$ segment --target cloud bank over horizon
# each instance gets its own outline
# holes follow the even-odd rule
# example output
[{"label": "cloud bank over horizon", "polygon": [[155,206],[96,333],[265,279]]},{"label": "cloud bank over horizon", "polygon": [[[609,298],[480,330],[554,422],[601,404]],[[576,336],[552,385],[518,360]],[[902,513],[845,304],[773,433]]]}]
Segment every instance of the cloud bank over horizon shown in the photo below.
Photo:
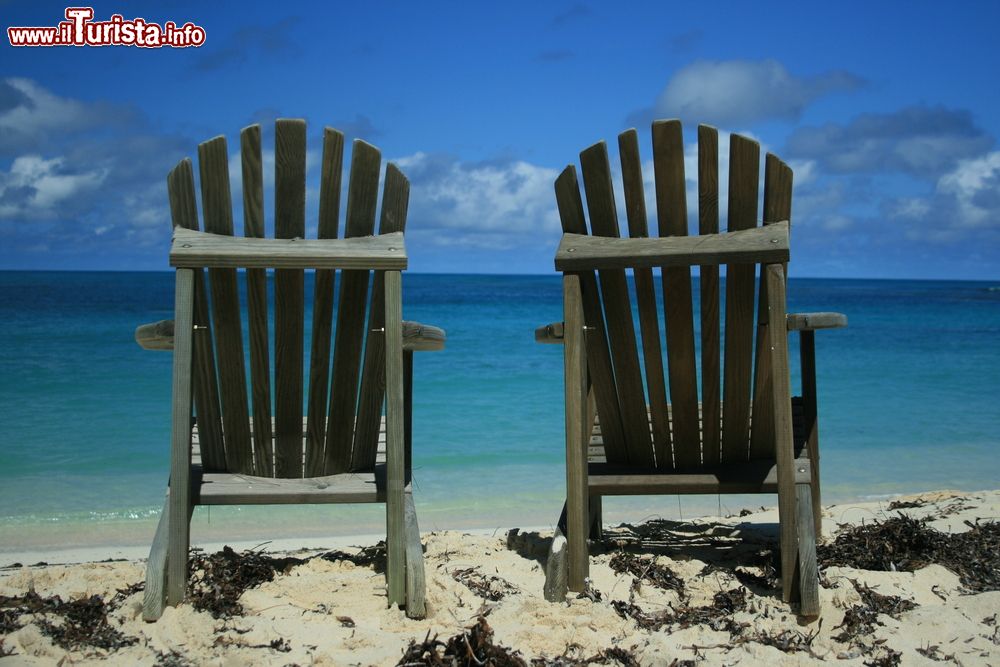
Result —
[{"label": "cloud bank over horizon", "polygon": [[[948,276],[970,261],[964,276],[1000,277],[1000,183],[999,131],[965,98],[951,94],[936,99],[886,90],[892,85],[875,63],[826,57],[807,60],[779,50],[767,55],[713,54],[711,33],[695,24],[664,37],[634,74],[618,69],[621,85],[601,67],[602,49],[584,49],[578,36],[613,29],[604,10],[578,2],[539,11],[536,36],[520,51],[496,51],[496,43],[462,41],[462,48],[424,40],[426,51],[407,51],[406,40],[382,38],[358,24],[358,37],[330,47],[309,38],[317,30],[309,16],[256,14],[224,28],[207,20],[209,46],[182,54],[83,49],[79,56],[125,73],[157,72],[159,86],[126,94],[103,77],[87,74],[80,83],[61,75],[64,51],[35,55],[7,48],[8,64],[0,84],[0,268],[164,268],[170,227],[164,176],[180,158],[196,155],[197,142],[222,131],[229,139],[234,216],[240,231],[239,127],[262,123],[266,169],[273,169],[273,119],[282,116],[305,117],[309,123],[309,213],[314,216],[322,124],[377,144],[412,180],[407,240],[417,270],[548,272],[561,229],[552,186],[560,170],[595,136],[607,140],[622,231],[627,234],[615,137],[625,116],[639,128],[650,230],[656,229],[649,123],[655,118],[679,117],[686,123],[689,229],[697,229],[695,123],[715,124],[720,132],[720,174],[726,174],[730,132],[755,138],[767,150],[781,156],[795,171],[793,222],[802,275]],[[435,96],[430,72],[449,81],[448,97]],[[273,176],[266,175],[265,207],[271,219]],[[320,67],[316,53],[336,54],[333,67]],[[720,214],[725,225],[726,180],[720,186]],[[418,19],[400,17],[397,27],[407,27]],[[228,85],[246,92],[226,97]],[[345,147],[345,182],[351,150]]]}]

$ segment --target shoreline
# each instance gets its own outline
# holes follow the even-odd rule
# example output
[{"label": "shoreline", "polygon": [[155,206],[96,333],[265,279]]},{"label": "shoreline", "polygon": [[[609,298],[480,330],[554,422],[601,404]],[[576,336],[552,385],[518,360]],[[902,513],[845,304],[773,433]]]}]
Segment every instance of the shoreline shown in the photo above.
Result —
[{"label": "shoreline", "polygon": [[[21,534],[34,533],[33,540],[17,542],[18,530],[0,530],[0,570],[9,569],[13,563],[30,566],[37,564],[74,564],[112,560],[146,560],[158,519],[158,514],[152,518],[111,522],[89,522],[25,524]],[[192,520],[191,545],[209,552],[228,546],[238,550],[261,548],[270,553],[290,553],[298,551],[315,551],[374,544],[385,537],[384,524],[357,521],[347,524],[337,523],[345,505],[329,510],[323,522],[312,516],[309,522],[289,525],[282,516],[271,516],[263,524],[256,518],[245,519],[236,525],[225,525],[226,516],[206,521],[204,508],[198,508]],[[604,522],[607,526],[656,520],[704,522],[730,520],[744,510],[757,515],[766,507],[768,512],[776,512],[776,496],[772,494],[740,495],[722,496],[730,512],[712,512],[720,506],[715,496],[681,496],[682,509],[678,512],[676,496],[654,496],[630,498],[620,507],[615,506],[615,498],[605,498]],[[879,507],[897,501],[918,498],[974,497],[991,491],[931,490],[878,496],[824,504],[824,530],[869,516],[878,519]],[[551,523],[537,521],[517,524],[512,518],[499,524],[485,524],[482,520],[460,521],[443,526],[441,521],[424,521],[424,513],[418,505],[418,519],[422,534],[452,532],[483,536],[505,535],[511,529],[536,532],[552,531],[558,514],[553,511]],[[649,507],[635,509],[644,502],[638,499],[659,498],[662,503],[661,512],[643,512]],[[279,514],[285,507],[278,509],[265,508],[264,513]],[[212,508],[218,513],[238,508]],[[838,517],[826,517],[836,507]],[[94,534],[95,526],[102,529],[100,537]],[[361,508],[370,514],[375,505]],[[735,503],[732,498],[750,502]],[[1000,520],[999,516],[980,518]]]}]

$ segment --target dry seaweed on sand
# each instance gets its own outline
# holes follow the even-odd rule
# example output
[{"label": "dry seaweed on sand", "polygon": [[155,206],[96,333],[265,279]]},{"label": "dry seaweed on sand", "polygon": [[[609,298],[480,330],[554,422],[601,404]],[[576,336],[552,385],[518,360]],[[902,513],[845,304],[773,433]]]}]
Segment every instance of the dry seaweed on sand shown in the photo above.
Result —
[{"label": "dry seaweed on sand", "polygon": [[464,631],[451,637],[447,642],[441,642],[436,636],[432,639],[427,635],[421,644],[412,640],[396,667],[415,667],[420,666],[445,667],[528,667],[527,663],[517,651],[493,643],[493,631],[484,617],[480,616],[475,624]]},{"label": "dry seaweed on sand", "polygon": [[586,667],[590,665],[620,665],[624,667],[639,667],[640,664],[632,652],[620,647],[612,647],[604,649],[592,656],[585,658],[574,657],[571,652],[582,649],[578,644],[571,644],[562,655],[551,658],[540,657],[532,659],[530,663],[531,667]]},{"label": "dry seaweed on sand", "polygon": [[478,596],[488,601],[500,601],[509,594],[517,593],[517,589],[509,582],[499,576],[483,574],[477,566],[463,569],[456,569],[451,574],[452,578],[465,586]]},{"label": "dry seaweed on sand", "polygon": [[387,556],[386,542],[383,540],[372,546],[359,548],[358,553],[351,553],[339,550],[332,550],[319,555],[323,559],[331,562],[348,561],[359,567],[373,567],[377,573],[384,573],[386,568]]},{"label": "dry seaweed on sand", "polygon": [[901,664],[901,652],[894,650],[887,646],[879,646],[881,650],[875,655],[870,656],[863,664],[867,667],[896,667]]},{"label": "dry seaweed on sand", "polygon": [[672,607],[657,613],[646,612],[633,603],[624,601],[611,601],[612,606],[618,614],[624,618],[632,618],[640,628],[656,631],[666,626],[676,626],[681,629],[697,625],[706,625],[716,631],[728,631],[732,634],[739,634],[744,626],[733,619],[733,614],[746,608],[748,592],[745,588],[736,588],[725,591],[721,591],[714,596],[712,605],[700,606],[682,605],[676,608]]},{"label": "dry seaweed on sand", "polygon": [[14,629],[21,626],[16,622],[22,614],[44,615],[36,621],[42,633],[52,639],[55,644],[67,650],[89,647],[110,650],[132,645],[138,643],[138,638],[126,635],[110,625],[107,613],[118,607],[131,592],[142,590],[140,585],[122,591],[107,603],[98,595],[63,602],[60,596],[42,597],[32,591],[16,597],[0,596],[0,607],[3,611],[4,623]]},{"label": "dry seaweed on sand", "polygon": [[622,551],[620,551],[610,558],[609,565],[612,570],[619,574],[629,573],[638,581],[646,581],[659,588],[667,590],[675,590],[682,598],[685,594],[685,585],[683,580],[668,566],[657,563],[655,557],[646,558]]},{"label": "dry seaweed on sand", "polygon": [[841,633],[833,637],[836,641],[854,643],[859,639],[869,635],[876,625],[881,625],[878,620],[878,614],[885,614],[898,619],[899,614],[917,607],[915,603],[897,596],[884,595],[877,592],[868,586],[855,580],[851,580],[854,587],[861,597],[861,603],[850,607],[846,612],[842,623],[834,629],[843,628]]},{"label": "dry seaweed on sand", "polygon": [[157,661],[154,663],[155,667],[194,667],[194,663],[190,662],[185,656],[175,651],[171,650],[168,652],[161,652],[157,653]]},{"label": "dry seaweed on sand", "polygon": [[884,521],[848,528],[840,532],[832,543],[819,546],[817,552],[822,566],[844,566],[877,571],[914,571],[930,564],[939,564],[956,573],[965,587],[974,592],[1000,590],[1000,523],[994,522],[974,523],[966,522],[970,529],[965,533],[946,534],[927,526],[925,521],[901,515]]},{"label": "dry seaweed on sand", "polygon": [[929,504],[929,500],[919,499],[905,501],[897,500],[890,502],[887,508],[889,511],[923,507]]},{"label": "dry seaweed on sand", "polygon": [[238,553],[226,545],[222,551],[207,555],[197,550],[193,550],[189,563],[188,599],[196,610],[209,612],[214,618],[225,618],[243,613],[243,609],[238,600],[244,591],[273,580],[276,572],[287,572],[291,567],[302,564],[305,560],[292,557],[275,558],[253,550]]},{"label": "dry seaweed on sand", "polygon": [[12,633],[21,627],[20,623],[18,621],[20,614],[14,610],[8,609],[0,609],[0,634],[4,635]]}]

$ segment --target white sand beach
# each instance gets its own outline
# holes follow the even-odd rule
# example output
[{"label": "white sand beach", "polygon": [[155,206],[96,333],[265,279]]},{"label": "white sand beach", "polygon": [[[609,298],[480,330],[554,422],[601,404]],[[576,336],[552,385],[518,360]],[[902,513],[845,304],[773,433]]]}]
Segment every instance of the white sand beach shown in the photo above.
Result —
[{"label": "white sand beach", "polygon": [[[544,562],[550,534],[543,531],[437,532],[423,534],[427,580],[427,619],[410,621],[401,610],[386,607],[384,574],[344,559],[309,558],[323,550],[295,551],[293,541],[268,545],[268,553],[309,559],[242,593],[240,614],[218,619],[187,602],[167,610],[156,624],[141,620],[142,591],[115,594],[144,580],[144,561],[115,547],[78,554],[85,563],[29,565],[38,554],[20,553],[22,565],[0,570],[0,665],[110,664],[131,665],[398,665],[410,645],[437,636],[442,644],[484,620],[492,630],[492,643],[517,653],[524,664],[732,665],[737,664],[935,665],[942,661],[963,665],[1000,665],[1000,590],[976,591],[946,567],[932,563],[914,571],[876,571],[847,566],[822,567],[821,618],[806,624],[767,582],[765,552],[776,533],[776,509],[729,517],[651,523],[636,528],[606,528],[603,542],[591,550],[591,596],[570,595],[563,604],[543,600]],[[1000,517],[1000,490],[973,493],[941,492],[898,498],[891,501],[834,505],[824,508],[824,543],[850,528],[903,516],[927,520],[926,526],[948,534],[959,534]],[[28,593],[70,601],[100,595],[119,648],[63,647],[56,641],[70,621],[50,608],[23,614]],[[345,545],[371,546],[376,538],[367,536],[322,545],[356,552]],[[996,575],[1000,554],[980,565]],[[663,587],[663,571],[675,574],[681,582]],[[131,560],[98,562],[102,557],[127,555]]]}]

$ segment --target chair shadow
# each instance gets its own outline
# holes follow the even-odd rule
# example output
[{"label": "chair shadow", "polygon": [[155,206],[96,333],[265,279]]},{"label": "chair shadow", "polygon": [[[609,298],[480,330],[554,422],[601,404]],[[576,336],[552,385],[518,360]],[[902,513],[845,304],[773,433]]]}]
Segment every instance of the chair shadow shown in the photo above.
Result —
[{"label": "chair shadow", "polygon": [[[779,524],[743,523],[698,523],[661,519],[654,519],[638,524],[625,524],[604,528],[600,539],[587,540],[590,556],[620,552],[650,556],[666,556],[675,560],[698,560],[705,563],[707,571],[722,571],[730,574],[757,595],[770,596],[780,593],[780,560],[778,546]],[[536,531],[523,532],[513,528],[507,535],[507,548],[517,553],[523,558],[537,562],[541,567],[545,567],[553,537]]]}]

